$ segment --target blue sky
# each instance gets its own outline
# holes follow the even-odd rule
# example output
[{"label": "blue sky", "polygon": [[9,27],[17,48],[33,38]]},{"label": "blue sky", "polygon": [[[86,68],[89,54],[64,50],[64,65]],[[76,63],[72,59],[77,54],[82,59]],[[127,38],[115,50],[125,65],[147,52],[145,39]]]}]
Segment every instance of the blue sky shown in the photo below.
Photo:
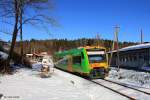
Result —
[{"label": "blue sky", "polygon": [[[50,15],[54,16],[59,23],[59,26],[55,27],[47,26],[49,27],[49,31],[51,35],[47,34],[47,32],[42,29],[33,27],[34,26],[29,25],[24,26],[24,39],[29,39],[33,38],[38,39],[62,38],[75,39],[83,37],[88,38],[94,38],[97,33],[100,34],[101,37],[105,39],[113,39],[114,29],[115,25],[119,25],[120,27],[119,36],[119,40],[122,41],[132,41],[136,42],[140,41],[140,31],[141,27],[143,29],[144,37],[144,41],[146,41],[150,42],[150,27],[150,0],[54,0],[55,4],[55,9],[52,11]],[[0,38],[2,38],[6,40],[8,40],[12,37],[8,35],[4,35],[0,34]]]}]

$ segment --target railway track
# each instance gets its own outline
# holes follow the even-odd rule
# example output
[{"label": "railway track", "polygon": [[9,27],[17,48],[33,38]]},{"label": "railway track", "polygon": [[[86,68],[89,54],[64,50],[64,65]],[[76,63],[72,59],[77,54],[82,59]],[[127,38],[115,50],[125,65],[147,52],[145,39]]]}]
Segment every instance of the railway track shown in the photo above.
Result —
[{"label": "railway track", "polygon": [[102,79],[99,79],[95,80],[88,80],[94,83],[104,87],[117,93],[131,100],[150,100],[150,93],[143,91],[142,91],[138,89],[133,88],[122,84],[120,84],[116,82],[108,80]]},{"label": "railway track", "polygon": [[144,93],[148,95],[150,95],[150,92],[149,92],[135,88],[127,85],[123,84],[113,81],[107,79],[103,79],[103,80],[116,84],[129,88],[140,92]]},{"label": "railway track", "polygon": [[[145,91],[140,90],[135,88],[124,85],[113,81],[104,79],[100,79],[90,80],[86,78],[83,79],[85,79],[93,83],[101,86],[114,92],[118,94],[123,96],[124,97],[128,98],[130,100],[150,100],[150,93]],[[60,69],[59,70],[66,72],[68,71],[65,71]],[[78,75],[76,76],[78,76],[82,78],[84,77],[82,77]],[[71,73],[69,74],[74,74],[72,73]]]},{"label": "railway track", "polygon": [[136,98],[131,97],[127,95],[116,90],[104,85],[94,81],[90,80],[91,82],[101,86],[108,89],[112,91],[125,97],[131,100],[136,100]]}]

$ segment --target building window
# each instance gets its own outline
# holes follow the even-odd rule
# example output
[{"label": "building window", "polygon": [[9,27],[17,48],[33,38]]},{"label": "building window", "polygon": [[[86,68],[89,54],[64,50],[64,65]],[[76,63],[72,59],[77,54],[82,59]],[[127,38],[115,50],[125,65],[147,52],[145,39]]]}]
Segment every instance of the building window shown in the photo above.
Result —
[{"label": "building window", "polygon": [[124,61],[127,62],[127,57],[126,58],[125,56]]},{"label": "building window", "polygon": [[148,55],[144,55],[144,61],[149,61],[149,59]]},{"label": "building window", "polygon": [[133,60],[136,61],[137,59],[136,55],[135,57],[134,55]]}]

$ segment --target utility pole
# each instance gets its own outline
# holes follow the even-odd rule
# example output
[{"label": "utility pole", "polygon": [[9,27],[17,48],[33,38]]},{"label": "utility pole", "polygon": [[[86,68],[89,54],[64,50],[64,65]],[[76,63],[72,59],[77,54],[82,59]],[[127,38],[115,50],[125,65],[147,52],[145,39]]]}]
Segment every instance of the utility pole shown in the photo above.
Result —
[{"label": "utility pole", "polygon": [[96,38],[97,42],[97,46],[100,46],[100,36],[97,32]]},{"label": "utility pole", "polygon": [[116,43],[117,49],[116,47],[117,51],[117,62],[118,72],[120,68],[120,62],[119,49],[118,36],[120,26],[119,28],[119,26],[115,26],[115,40],[114,40]]},{"label": "utility pole", "polygon": [[143,32],[141,28],[141,44],[143,44]]}]

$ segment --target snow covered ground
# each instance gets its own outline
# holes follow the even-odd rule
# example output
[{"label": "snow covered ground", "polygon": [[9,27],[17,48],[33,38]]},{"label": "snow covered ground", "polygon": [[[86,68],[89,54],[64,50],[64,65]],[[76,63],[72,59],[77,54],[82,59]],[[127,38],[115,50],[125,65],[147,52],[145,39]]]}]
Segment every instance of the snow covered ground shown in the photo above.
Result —
[{"label": "snow covered ground", "polygon": [[[150,92],[150,73],[148,72],[142,72],[131,70],[124,69],[120,69],[119,73],[118,74],[117,69],[112,67],[108,77],[106,79],[114,80],[118,82],[120,82],[127,85],[137,88],[143,89]],[[119,74],[120,78],[118,78],[118,76]]]},{"label": "snow covered ground", "polygon": [[1,83],[0,84],[0,94],[3,94],[2,100],[61,100],[90,100],[90,98],[82,93],[77,89],[71,85],[67,83],[62,79],[55,74],[52,77],[48,78],[40,78],[38,74],[40,73],[36,71],[32,71],[28,69],[20,69],[18,72],[13,75],[7,75],[2,77],[1,75],[0,79]]},{"label": "snow covered ground", "polygon": [[111,91],[102,87],[96,85],[84,79],[74,75],[55,69],[55,71],[50,78],[40,78],[39,75],[39,69],[41,65],[39,64],[35,64],[32,70],[23,68],[19,69],[15,74],[11,75],[0,76],[0,94],[3,94],[3,98],[2,96],[1,100],[111,100],[126,100],[128,99]]},{"label": "snow covered ground", "polygon": [[[35,63],[37,64],[33,64],[33,69],[28,69],[22,68],[17,70],[17,72],[12,75],[6,75],[4,76],[0,75],[0,96],[2,93],[3,97],[0,100],[111,100],[128,100],[128,99],[109,90],[105,88],[101,87],[86,80],[77,76],[71,74],[55,69],[54,73],[52,74],[50,78],[40,78],[39,72],[42,66],[41,63]],[[119,74],[121,78],[119,80],[118,78],[118,74],[115,68],[110,68],[112,69],[107,79],[114,80],[121,83],[126,84],[130,86],[150,92],[150,73],[133,71],[134,70],[129,70],[121,69],[119,73]]]},{"label": "snow covered ground", "polygon": [[59,74],[58,75],[62,77],[62,78],[66,80],[66,82],[69,82],[74,86],[82,92],[80,93],[83,93],[89,97],[90,99],[91,100],[128,100],[128,99],[120,95],[119,95],[116,93],[105,88],[98,85],[94,84],[93,83],[82,78],[75,75],[74,75],[64,72],[61,71],[56,69],[55,72]]}]

